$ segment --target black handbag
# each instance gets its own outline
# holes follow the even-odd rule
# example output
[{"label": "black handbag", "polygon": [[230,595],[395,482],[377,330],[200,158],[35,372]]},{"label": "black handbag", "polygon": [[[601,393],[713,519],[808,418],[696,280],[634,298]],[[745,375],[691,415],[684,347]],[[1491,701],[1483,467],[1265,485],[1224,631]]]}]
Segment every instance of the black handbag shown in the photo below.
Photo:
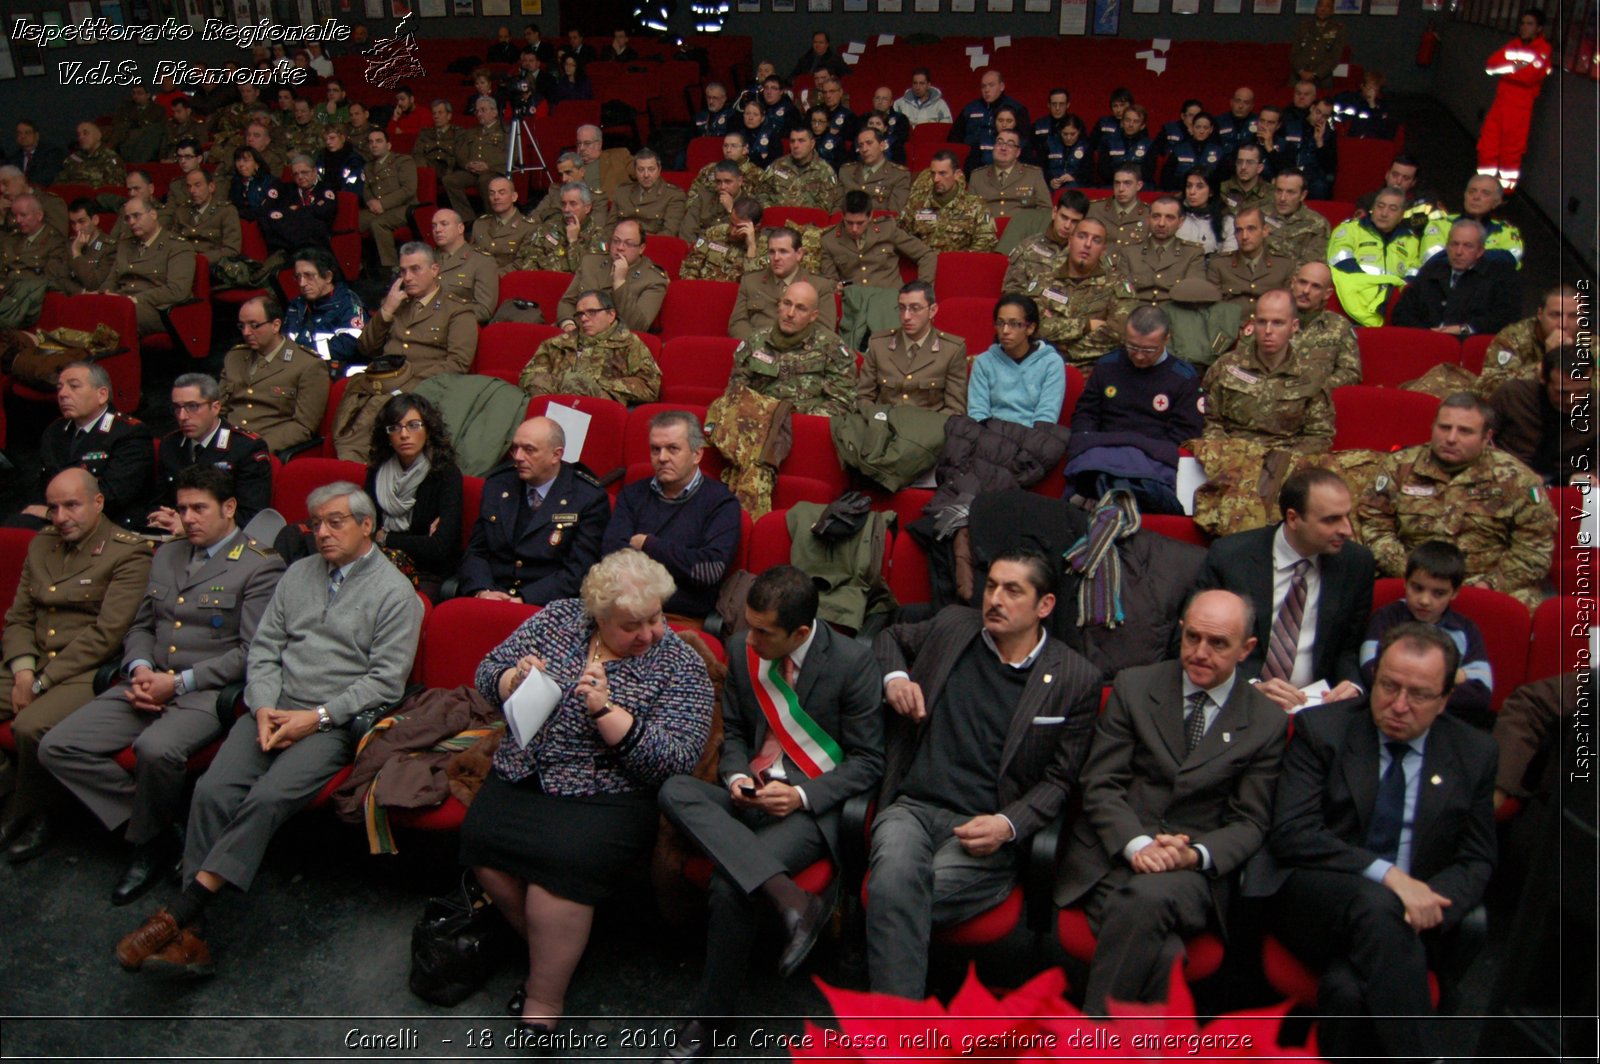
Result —
[{"label": "black handbag", "polygon": [[505,956],[512,933],[470,870],[463,872],[460,889],[428,901],[412,932],[412,960],[409,979],[410,990],[428,1003],[452,1007],[471,995],[486,981]]}]

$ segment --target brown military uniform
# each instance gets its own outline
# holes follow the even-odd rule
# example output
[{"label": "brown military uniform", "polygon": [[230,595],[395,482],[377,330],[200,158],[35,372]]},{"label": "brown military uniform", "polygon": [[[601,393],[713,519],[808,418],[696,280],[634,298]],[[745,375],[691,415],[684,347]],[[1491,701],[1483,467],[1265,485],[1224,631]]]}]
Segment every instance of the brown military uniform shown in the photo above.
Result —
[{"label": "brown military uniform", "polygon": [[728,335],[740,340],[747,340],[757,332],[777,329],[778,303],[789,284],[802,280],[811,284],[817,291],[819,310],[818,322],[831,333],[838,327],[834,280],[811,273],[801,265],[787,283],[779,281],[770,269],[744,274],[728,326]]},{"label": "brown military uniform", "polygon": [[135,297],[140,336],[150,335],[166,330],[159,311],[192,297],[196,264],[195,252],[182,239],[162,228],[147,245],[131,237],[119,242],[114,259],[100,284],[94,286],[111,293]]},{"label": "brown military uniform", "polygon": [[847,233],[842,222],[826,231],[821,240],[820,274],[832,281],[898,290],[903,282],[899,266],[901,255],[916,262],[919,280],[933,282],[937,253],[921,241],[902,230],[894,218],[880,217],[869,222],[859,243]]},{"label": "brown military uniform", "polygon": [[32,237],[24,237],[19,233],[0,234],[0,289],[8,289],[26,278],[36,278],[43,281],[50,289],[76,295],[75,286],[68,272],[68,249],[66,240],[48,225],[42,225]]},{"label": "brown military uniform", "polygon": [[[51,780],[37,760],[38,745],[46,733],[93,697],[93,675],[101,664],[115,657],[136,613],[148,580],[153,550],[144,538],[119,527],[107,516],[102,516],[93,530],[76,544],[66,544],[52,526],[44,529],[30,542],[14,599],[6,613],[0,667],[0,718],[12,718],[17,750],[17,786],[7,810],[9,818],[29,817],[39,811]],[[33,670],[37,694],[19,713],[11,701],[15,672]]]},{"label": "brown military uniform", "polygon": [[417,205],[417,168],[413,158],[391,151],[382,159],[369,162],[364,171],[365,200],[376,199],[383,211],[375,215],[363,204],[358,217],[358,227],[361,232],[371,234],[380,265],[384,267],[394,267],[398,259],[394,235],[395,230],[408,224],[407,211]]},{"label": "brown military uniform", "polygon": [[164,160],[170,162],[175,162],[178,142],[184,139],[193,139],[203,146],[209,138],[204,123],[191,115],[190,120],[181,124],[172,118],[168,118],[165,123]]},{"label": "brown military uniform", "polygon": [[1292,259],[1278,256],[1264,250],[1252,261],[1246,259],[1243,252],[1213,256],[1207,267],[1207,279],[1217,286],[1221,293],[1221,301],[1231,302],[1247,313],[1252,309],[1257,298],[1269,290],[1287,288],[1296,266]]},{"label": "brown military uniform", "polygon": [[66,250],[67,260],[67,283],[64,290],[70,295],[99,291],[104,284],[116,254],[116,243],[108,236],[98,235],[76,256],[72,256],[70,242]]},{"label": "brown military uniform", "polygon": [[246,345],[235,346],[226,354],[220,380],[222,414],[229,422],[263,437],[273,454],[306,441],[319,432],[331,389],[326,363],[313,352],[285,339],[279,348],[260,359]]},{"label": "brown military uniform", "polygon": [[1149,212],[1148,205],[1136,200],[1133,206],[1123,210],[1113,199],[1107,198],[1092,203],[1086,217],[1102,222],[1106,228],[1108,245],[1129,246],[1142,243],[1149,236],[1146,222]]},{"label": "brown military uniform", "polygon": [[1200,247],[1182,242],[1173,237],[1162,244],[1150,235],[1140,244],[1122,247],[1119,252],[1119,265],[1140,302],[1158,305],[1170,301],[1170,290],[1182,280],[1204,277],[1205,259]]},{"label": "brown military uniform", "polygon": [[[688,206],[678,234],[684,240],[691,242],[713,225],[729,223],[729,212],[723,209],[715,186],[712,179],[714,164],[707,164],[695,178],[687,194]],[[742,190],[734,194],[734,199],[744,194],[761,199],[760,186],[764,173],[747,159],[740,162],[744,184]]]},{"label": "brown military uniform", "polygon": [[1388,466],[1358,507],[1360,537],[1372,552],[1381,575],[1403,576],[1407,552],[1425,540],[1440,539],[1455,543],[1466,557],[1467,583],[1511,594],[1533,610],[1541,600],[1540,586],[1550,567],[1558,518],[1536,474],[1511,455],[1486,448],[1478,460],[1452,474],[1439,465],[1426,443],[1388,455]]},{"label": "brown military uniform", "polygon": [[614,222],[629,218],[636,219],[648,235],[677,235],[687,212],[687,197],[683,191],[664,179],[659,181],[648,191],[632,181],[622,182],[611,196],[610,220]]},{"label": "brown military uniform", "polygon": [[494,313],[499,301],[499,278],[493,260],[466,243],[452,253],[438,252],[440,270],[439,281],[446,294],[462,301],[472,307],[478,324],[485,324]]},{"label": "brown military uniform", "polygon": [[608,255],[596,254],[584,256],[572,281],[558,304],[555,321],[559,324],[573,319],[577,300],[582,291],[593,290],[609,292],[618,312],[619,321],[634,332],[647,332],[659,314],[669,280],[665,271],[646,256],[641,256],[627,273],[621,288],[613,287],[611,261]]},{"label": "brown military uniform", "polygon": [[534,230],[534,223],[518,210],[512,209],[509,220],[504,220],[493,214],[485,214],[471,224],[471,238],[473,246],[493,259],[498,272],[503,275],[515,268],[514,263],[519,245]]},{"label": "brown military uniform", "polygon": [[1050,209],[1050,191],[1047,179],[1039,167],[1017,163],[1004,173],[992,164],[975,169],[968,181],[968,190],[983,200],[994,218],[1008,218],[1022,211]]},{"label": "brown military uniform", "polygon": [[[45,225],[66,238],[70,238],[70,227],[68,206],[61,197],[40,188],[30,187],[24,191],[38,200],[44,215]],[[0,200],[0,232],[16,232],[9,211],[9,201]]]},{"label": "brown military uniform", "polygon": [[864,164],[859,162],[846,163],[839,171],[839,180],[843,193],[858,190],[866,192],[871,199],[871,211],[890,211],[897,215],[903,210],[909,198],[912,181],[911,174],[906,167],[885,159],[870,175]]},{"label": "brown military uniform", "polygon": [[[468,198],[468,190],[477,188],[482,204],[488,204],[488,183],[504,172],[508,155],[508,144],[506,132],[500,123],[486,129],[481,125],[462,132],[456,142],[455,169],[441,177],[440,182],[448,197],[450,207],[469,222],[477,216]],[[483,163],[487,168],[476,174],[467,168],[474,163]]]},{"label": "brown military uniform", "polygon": [[464,128],[448,124],[443,130],[431,126],[419,132],[413,147],[412,156],[419,167],[426,166],[432,167],[441,178],[455,170],[457,151]]},{"label": "brown military uniform", "polygon": [[368,142],[368,136],[376,127],[369,122],[359,125],[351,124],[348,131],[347,144],[370,165],[375,159]]},{"label": "brown military uniform", "polygon": [[370,360],[382,354],[403,357],[418,381],[446,372],[469,373],[476,351],[478,328],[472,305],[447,295],[441,287],[419,300],[407,298],[396,312],[392,322],[385,321],[381,310],[375,310],[370,316],[358,341],[358,349]]},{"label": "brown military uniform", "polygon": [[1204,378],[1206,423],[1204,439],[1246,439],[1271,448],[1323,454],[1331,447],[1334,430],[1334,412],[1326,368],[1307,351],[1292,346],[1284,362],[1271,369],[1259,357],[1253,337],[1244,337],[1235,349],[1223,355],[1209,367]]},{"label": "brown military uniform", "polygon": [[919,344],[910,342],[900,328],[874,334],[869,340],[857,379],[857,395],[860,400],[875,404],[909,404],[953,414],[965,414],[967,403],[968,364],[964,339],[932,328]]},{"label": "brown military uniform", "polygon": [[205,256],[212,265],[223,258],[240,255],[242,245],[241,224],[237,210],[231,203],[220,202],[214,197],[204,208],[197,208],[191,201],[172,210],[170,229],[178,237],[190,245],[194,251]]}]

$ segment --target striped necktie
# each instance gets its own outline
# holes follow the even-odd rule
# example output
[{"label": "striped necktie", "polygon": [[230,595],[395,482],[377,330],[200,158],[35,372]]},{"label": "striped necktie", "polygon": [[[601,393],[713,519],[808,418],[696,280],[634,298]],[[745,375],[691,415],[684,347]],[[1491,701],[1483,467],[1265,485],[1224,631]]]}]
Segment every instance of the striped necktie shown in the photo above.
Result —
[{"label": "striped necktie", "polygon": [[1296,562],[1288,591],[1274,621],[1270,636],[1266,662],[1262,672],[1262,678],[1290,680],[1293,673],[1307,595],[1306,575],[1311,563],[1307,558]]}]

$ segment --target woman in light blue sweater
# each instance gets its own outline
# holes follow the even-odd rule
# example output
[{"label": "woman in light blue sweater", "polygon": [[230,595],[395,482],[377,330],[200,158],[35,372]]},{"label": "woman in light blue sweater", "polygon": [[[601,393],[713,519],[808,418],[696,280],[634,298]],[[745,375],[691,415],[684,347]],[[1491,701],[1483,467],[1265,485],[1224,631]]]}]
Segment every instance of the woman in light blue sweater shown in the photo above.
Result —
[{"label": "woman in light blue sweater", "polygon": [[1040,318],[1038,306],[1028,295],[1008,294],[1000,298],[993,313],[998,341],[974,361],[969,378],[967,416],[979,421],[992,417],[1028,426],[1041,422],[1055,423],[1060,415],[1066,388],[1064,360],[1051,343],[1035,340]]}]

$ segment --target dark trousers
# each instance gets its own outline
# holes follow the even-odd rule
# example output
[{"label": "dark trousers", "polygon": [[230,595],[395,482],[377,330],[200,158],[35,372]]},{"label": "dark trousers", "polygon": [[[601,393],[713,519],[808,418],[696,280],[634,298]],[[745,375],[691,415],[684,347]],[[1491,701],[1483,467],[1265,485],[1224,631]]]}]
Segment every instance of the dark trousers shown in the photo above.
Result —
[{"label": "dark trousers", "polygon": [[1324,971],[1319,988],[1319,1047],[1328,1059],[1349,1055],[1371,1055],[1370,1047],[1359,1045],[1369,1021],[1384,1055],[1413,1060],[1435,1056],[1434,1017],[1428,986],[1429,955],[1441,946],[1439,929],[1418,935],[1405,921],[1405,909],[1395,892],[1356,873],[1301,869],[1292,872],[1271,901],[1271,931],[1299,958]]},{"label": "dark trousers", "polygon": [[659,794],[660,809],[718,866],[710,884],[706,963],[693,1016],[709,1019],[735,1015],[739,987],[745,976],[757,931],[758,912],[754,895],[772,876],[796,873],[828,854],[827,843],[815,818],[802,809],[780,819],[758,811],[736,809],[726,787],[682,774],[666,781]]},{"label": "dark trousers", "polygon": [[1130,1004],[1165,1001],[1172,965],[1184,955],[1184,940],[1206,930],[1212,909],[1210,881],[1198,870],[1178,870],[1160,873],[1136,873],[1127,867],[1108,872],[1087,896],[1086,911],[1098,942],[1085,989],[1085,1011],[1095,1015],[1106,1015],[1108,999]]}]

